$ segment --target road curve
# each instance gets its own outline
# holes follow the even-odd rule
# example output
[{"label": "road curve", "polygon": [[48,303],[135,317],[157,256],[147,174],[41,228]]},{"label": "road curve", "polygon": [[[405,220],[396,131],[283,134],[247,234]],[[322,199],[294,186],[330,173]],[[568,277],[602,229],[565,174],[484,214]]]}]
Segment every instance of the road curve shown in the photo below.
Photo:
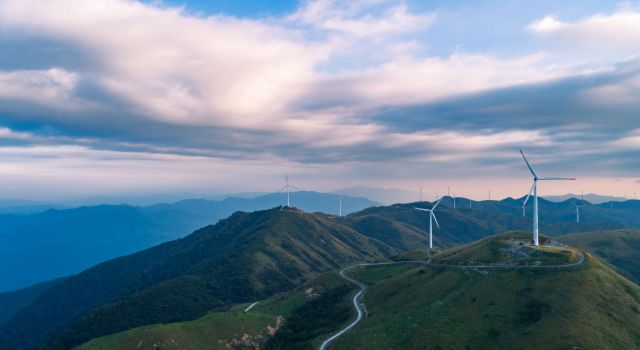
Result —
[{"label": "road curve", "polygon": [[259,301],[255,302],[251,304],[245,309],[244,309],[243,313],[244,311],[245,313],[250,311],[253,307],[259,303]]},{"label": "road curve", "polygon": [[575,267],[585,263],[585,257],[584,253],[580,252],[579,259],[575,262],[567,264],[555,265],[533,266],[496,265],[454,265],[433,263],[429,261],[419,260],[411,260],[383,263],[364,263],[352,265],[345,268],[340,271],[340,276],[346,280],[358,286],[359,290],[354,296],[352,300],[357,316],[355,320],[323,342],[320,346],[318,350],[325,350],[339,337],[350,330],[362,320],[365,315],[363,299],[367,286],[361,282],[346,275],[345,271],[358,267],[365,267],[391,265],[408,264],[408,263],[419,264],[428,266],[452,268],[465,269],[478,269],[476,268],[490,269],[554,269]]}]

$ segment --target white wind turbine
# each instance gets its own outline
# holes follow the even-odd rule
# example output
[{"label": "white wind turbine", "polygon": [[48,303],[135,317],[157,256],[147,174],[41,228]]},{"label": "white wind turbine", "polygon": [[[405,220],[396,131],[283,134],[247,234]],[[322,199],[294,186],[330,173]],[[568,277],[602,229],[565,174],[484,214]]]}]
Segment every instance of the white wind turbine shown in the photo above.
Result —
[{"label": "white wind turbine", "polygon": [[290,189],[294,189],[298,190],[299,188],[289,184],[288,177],[287,173],[286,175],[285,173],[285,186],[278,191],[278,193],[282,192],[282,191],[286,190],[287,194],[287,207],[290,207]]},{"label": "white wind turbine", "polygon": [[574,178],[557,178],[559,177],[551,178],[539,178],[528,161],[522,150],[519,150],[527,166],[534,178],[533,180],[533,184],[530,191],[525,200],[524,206],[533,192],[534,197],[533,210],[533,237],[532,242],[535,246],[539,246],[538,233],[538,200],[537,187],[538,181],[544,181],[567,180],[577,180]]},{"label": "white wind turbine", "polygon": [[431,209],[428,209],[415,207],[416,210],[429,212],[429,248],[431,249],[433,248],[432,233],[433,226],[433,222],[434,220],[439,229],[439,225],[438,222],[434,213],[434,211],[436,208],[440,203],[442,199],[439,199]]}]

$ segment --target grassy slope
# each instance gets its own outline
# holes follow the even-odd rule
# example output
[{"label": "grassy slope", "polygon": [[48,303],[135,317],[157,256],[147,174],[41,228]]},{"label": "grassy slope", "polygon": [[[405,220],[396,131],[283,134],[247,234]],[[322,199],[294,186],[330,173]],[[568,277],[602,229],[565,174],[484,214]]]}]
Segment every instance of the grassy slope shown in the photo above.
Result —
[{"label": "grassy slope", "polygon": [[466,271],[422,266],[400,268],[396,266],[360,269],[355,272],[357,278],[372,284],[365,297],[369,315],[361,325],[336,342],[334,349],[387,349],[391,348],[418,349],[428,348],[457,349],[499,348],[504,349],[569,349],[574,346],[598,349],[630,349],[640,347],[640,288],[617,274],[593,258],[589,258],[586,264],[579,267],[561,270],[489,270],[487,275],[471,270]]},{"label": "grassy slope", "polygon": [[613,231],[600,231],[568,235],[560,237],[557,239],[590,252],[598,256],[598,258],[609,264],[613,267],[621,274],[635,282],[640,284],[640,230],[617,230]]},{"label": "grassy slope", "polygon": [[171,350],[228,349],[228,345],[243,341],[247,342],[261,343],[268,335],[268,327],[275,327],[277,323],[276,316],[258,313],[227,312],[225,313],[212,313],[198,320],[164,325],[155,325],[142,327],[114,335],[95,339],[76,348],[78,350],[98,350],[127,349],[152,350],[160,349]]},{"label": "grassy slope", "polygon": [[[547,270],[485,270],[488,274],[470,270],[456,270],[412,264],[353,269],[358,279],[370,285],[365,298],[369,313],[366,320],[336,343],[334,349],[443,348],[506,348],[565,349],[574,346],[603,349],[635,348],[640,345],[640,288],[621,277],[590,256],[585,265],[569,269]],[[101,345],[108,344],[110,349],[128,349],[133,342],[148,341],[150,333],[163,339],[173,338],[177,328],[193,343],[213,334],[207,341],[220,343],[250,326],[254,317],[269,317],[284,316],[284,324],[266,345],[266,349],[312,349],[354,317],[350,301],[356,289],[333,272],[320,276],[289,292],[280,293],[256,305],[242,322],[228,322],[224,327],[228,335],[219,335],[215,329],[220,325],[210,324],[211,332],[196,332],[184,326],[190,322],[166,326],[145,327],[99,339]],[[510,256],[494,253],[500,246],[496,242],[512,237],[521,238],[529,234],[507,234],[441,252],[433,257],[434,261],[462,264],[469,260],[482,263],[484,259],[509,260]],[[567,254],[571,249],[545,250],[543,255],[530,254],[532,261],[543,260],[543,264],[575,261],[575,254]],[[218,317],[235,317],[247,304],[240,304],[227,313],[217,313]],[[253,335],[261,332],[263,327],[252,329]],[[316,297],[308,297],[310,289]],[[97,347],[83,347],[87,349],[102,349]]]},{"label": "grassy slope", "polygon": [[[351,296],[355,291],[355,287],[338,276],[336,271],[322,275],[289,292],[281,293],[259,303],[248,313],[242,312],[250,303],[239,304],[227,312],[212,313],[198,320],[162,325],[146,326],[92,340],[78,347],[77,350],[96,350],[155,349],[159,346],[163,349],[181,349],[188,350],[211,349],[223,349],[234,340],[245,338],[261,341],[253,344],[263,344],[268,339],[267,349],[314,349],[329,334],[336,331],[342,323],[346,323],[353,315],[350,302]],[[275,326],[280,315],[284,320],[276,336],[272,338],[267,331],[267,326]]]}]

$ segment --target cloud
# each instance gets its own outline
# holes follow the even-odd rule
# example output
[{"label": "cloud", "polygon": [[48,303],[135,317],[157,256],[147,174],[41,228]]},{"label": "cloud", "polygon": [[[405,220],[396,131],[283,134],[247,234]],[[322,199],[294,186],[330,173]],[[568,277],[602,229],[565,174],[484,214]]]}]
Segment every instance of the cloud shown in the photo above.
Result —
[{"label": "cloud", "polygon": [[616,13],[608,14],[600,13],[587,17],[575,22],[566,22],[553,15],[548,15],[541,19],[530,24],[529,29],[535,33],[547,37],[554,38],[560,40],[564,43],[573,46],[583,46],[600,49],[605,48],[613,48],[622,49],[626,51],[634,51],[640,48],[640,11],[629,7],[618,10]]},{"label": "cloud", "polygon": [[[283,167],[293,167],[318,182],[328,182],[313,174],[319,167],[351,179],[358,176],[389,176],[389,166],[408,177],[418,172],[448,178],[446,171],[462,173],[471,166],[510,174],[517,165],[511,151],[523,145],[540,152],[552,149],[558,155],[575,158],[575,164],[591,156],[580,151],[590,140],[600,146],[595,154],[620,154],[613,141],[630,137],[626,132],[636,123],[638,72],[631,59],[626,63],[558,59],[556,52],[529,47],[524,53],[504,55],[498,52],[456,50],[445,55],[429,52],[428,31],[447,14],[436,10],[419,12],[403,1],[373,0],[343,2],[324,0],[303,2],[295,12],[281,17],[241,19],[223,15],[197,16],[181,8],[123,0],[74,1],[70,0],[0,0],[0,45],[6,44],[23,60],[0,54],[0,150],[17,162],[22,151],[25,171],[30,165],[37,169],[88,166],[80,172],[91,179],[91,169],[122,171],[129,166],[141,175],[164,179],[161,172],[179,168],[239,176],[234,166],[253,174],[283,172]],[[546,17],[528,27],[543,38],[583,36],[586,43],[591,25],[610,26],[608,17],[632,17],[630,10],[607,16],[597,15],[575,23],[564,22],[557,17]],[[561,166],[562,160],[542,160],[542,164]],[[61,165],[40,160],[49,157],[59,160]],[[198,162],[220,166],[199,167]],[[220,175],[215,181],[227,184]]]},{"label": "cloud", "polygon": [[33,103],[64,110],[72,110],[85,107],[86,102],[76,97],[74,91],[78,82],[78,76],[72,72],[69,72],[62,69],[52,68],[45,70],[32,70],[0,71],[0,98],[31,102]]},{"label": "cloud", "polygon": [[219,16],[204,18],[188,17],[180,9],[160,8],[129,1],[101,0],[79,3],[75,1],[60,0],[56,1],[1,1],[0,6],[0,22],[12,30],[27,31],[32,35],[68,42],[89,53],[95,63],[90,72],[69,72],[85,77],[99,88],[127,103],[140,114],[167,122],[187,124],[244,126],[262,122],[278,112],[311,74],[315,54],[314,49],[297,42],[294,35],[264,23]]},{"label": "cloud", "polygon": [[380,37],[409,33],[426,29],[435,20],[435,14],[431,13],[419,14],[410,13],[407,5],[403,3],[380,9],[375,13],[376,7],[390,3],[390,1],[373,0],[361,0],[346,2],[331,0],[318,0],[314,1],[306,1],[300,9],[287,18],[291,21],[310,26],[319,30],[344,34],[354,38],[369,38],[380,39]]}]

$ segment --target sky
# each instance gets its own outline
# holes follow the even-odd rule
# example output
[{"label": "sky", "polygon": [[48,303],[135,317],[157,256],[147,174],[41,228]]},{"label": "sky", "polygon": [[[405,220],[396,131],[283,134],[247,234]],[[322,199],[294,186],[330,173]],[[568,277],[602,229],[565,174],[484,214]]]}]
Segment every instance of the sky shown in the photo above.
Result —
[{"label": "sky", "polygon": [[286,172],[294,185],[306,190],[328,191],[355,186],[416,189],[420,183],[428,194],[444,193],[449,186],[456,195],[484,199],[491,189],[493,198],[525,195],[532,180],[517,149],[523,149],[540,176],[574,176],[578,181],[545,183],[539,187],[542,194],[593,192],[621,196],[640,193],[640,1],[612,1],[578,0],[525,2],[500,0],[472,1],[318,0],[314,1],[48,0],[0,0],[0,183],[0,198],[56,200],[108,195],[141,196],[155,193],[198,194],[274,191],[282,187]]}]

